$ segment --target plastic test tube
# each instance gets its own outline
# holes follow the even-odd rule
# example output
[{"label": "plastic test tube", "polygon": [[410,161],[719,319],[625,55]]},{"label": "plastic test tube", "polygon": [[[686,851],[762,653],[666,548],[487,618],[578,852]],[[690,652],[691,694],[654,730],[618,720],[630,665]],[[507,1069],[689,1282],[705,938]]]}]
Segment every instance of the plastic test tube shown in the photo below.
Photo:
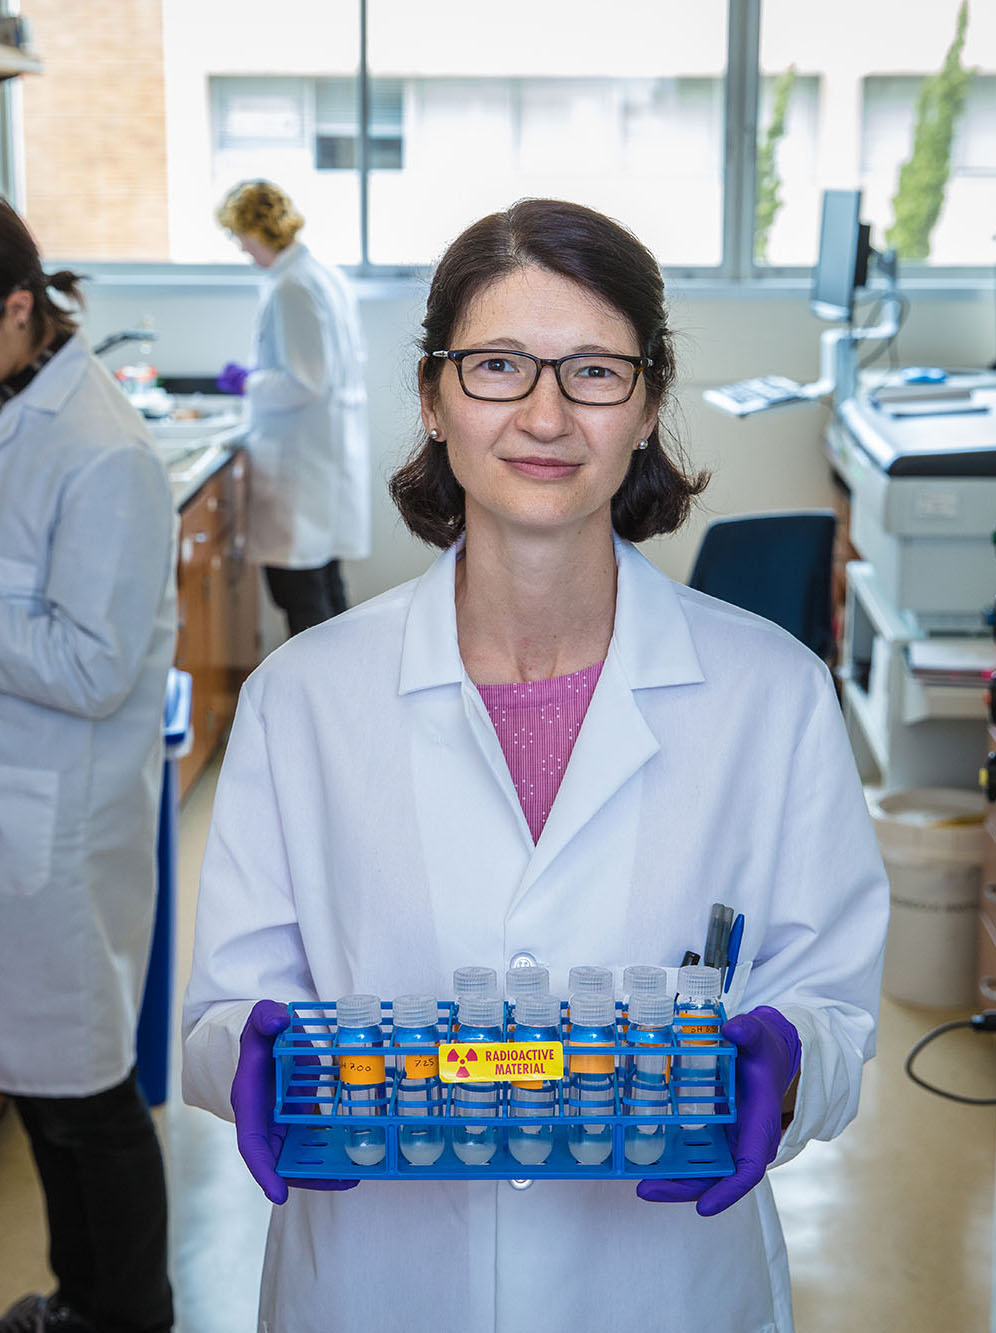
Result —
[{"label": "plastic test tube", "polygon": [[586,1045],[612,1046],[615,1042],[615,1008],[612,993],[574,994],[569,1000],[572,1027],[569,1040],[569,1114],[574,1117],[590,1117],[585,1123],[572,1123],[568,1133],[568,1148],[581,1165],[599,1165],[612,1154],[612,1127],[610,1123],[594,1122],[591,1117],[614,1114],[615,1104],[614,1053],[603,1051],[589,1054],[583,1053]]},{"label": "plastic test tube", "polygon": [[[668,1110],[667,1073],[667,1057],[653,1048],[666,1047],[670,1043],[673,1002],[669,995],[637,993],[630,999],[627,1043],[634,1048],[634,1053],[626,1057],[625,1101],[624,1108],[627,1115],[664,1117]],[[663,1121],[659,1118],[657,1123],[627,1125],[624,1138],[624,1149],[627,1160],[640,1165],[651,1165],[659,1160],[666,1144]]]},{"label": "plastic test tube", "polygon": [[[386,1102],[385,1085],[385,1057],[372,1049],[370,1054],[340,1054],[338,1058],[342,1113],[348,1116],[378,1116],[383,1114]],[[380,1025],[381,1008],[379,997],[369,994],[350,994],[337,1000],[337,1045],[379,1048],[383,1046],[383,1034]],[[346,1130],[344,1145],[346,1153],[355,1164],[365,1166],[374,1165],[383,1160],[386,1152],[385,1129],[369,1125],[360,1125]]]},{"label": "plastic test tube", "polygon": [[396,1108],[399,1116],[410,1117],[413,1123],[400,1125],[399,1148],[406,1160],[415,1166],[430,1165],[438,1159],[444,1148],[443,1128],[432,1120],[442,1112],[441,1085],[438,1073],[438,1049],[437,1006],[434,996],[413,994],[396,997],[393,1004],[394,1040],[395,1045],[418,1046],[420,1050],[397,1056]]},{"label": "plastic test tube", "polygon": [[[516,1041],[529,1042],[560,1041],[560,1001],[555,995],[534,993],[521,996],[516,1003]],[[550,1079],[512,1082],[509,1095],[509,1114],[513,1117],[553,1116],[556,1112],[556,1083]],[[553,1125],[531,1125],[525,1124],[508,1129],[508,1146],[510,1154],[525,1166],[545,1163],[553,1147]]]},{"label": "plastic test tube", "polygon": [[[495,994],[466,995],[460,1002],[459,1042],[499,1042],[502,1038],[503,999]],[[452,1134],[453,1152],[466,1165],[487,1165],[498,1148],[498,1129],[483,1123],[454,1126]],[[452,1107],[454,1116],[489,1118],[497,1117],[500,1091],[497,1082],[458,1083],[453,1087]]]}]

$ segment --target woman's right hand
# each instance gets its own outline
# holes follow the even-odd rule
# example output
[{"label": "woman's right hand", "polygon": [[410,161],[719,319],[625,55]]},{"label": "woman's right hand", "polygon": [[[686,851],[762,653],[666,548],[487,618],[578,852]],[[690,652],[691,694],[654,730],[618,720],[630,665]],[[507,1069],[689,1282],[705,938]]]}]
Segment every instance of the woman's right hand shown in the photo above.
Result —
[{"label": "woman's right hand", "polygon": [[283,1204],[288,1198],[288,1185],[319,1190],[342,1190],[354,1187],[358,1180],[299,1179],[288,1182],[276,1172],[276,1164],[288,1127],[273,1120],[276,1092],[275,1068],[273,1047],[276,1036],[290,1025],[288,1006],[269,1000],[260,1000],[253,1006],[240,1037],[240,1053],[230,1097],[234,1113],[239,1151],[252,1175],[272,1204]]}]

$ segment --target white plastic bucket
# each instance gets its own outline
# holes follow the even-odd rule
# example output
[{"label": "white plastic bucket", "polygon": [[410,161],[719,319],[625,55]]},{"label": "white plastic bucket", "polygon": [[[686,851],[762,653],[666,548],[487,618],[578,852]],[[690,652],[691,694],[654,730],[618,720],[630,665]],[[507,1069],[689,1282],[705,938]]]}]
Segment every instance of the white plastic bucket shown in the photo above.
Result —
[{"label": "white plastic bucket", "polygon": [[891,912],[883,981],[883,991],[900,1002],[926,1007],[970,1006],[976,998],[977,917],[982,879],[984,798],[981,793],[951,788],[924,788],[880,795],[868,802],[890,883]]}]

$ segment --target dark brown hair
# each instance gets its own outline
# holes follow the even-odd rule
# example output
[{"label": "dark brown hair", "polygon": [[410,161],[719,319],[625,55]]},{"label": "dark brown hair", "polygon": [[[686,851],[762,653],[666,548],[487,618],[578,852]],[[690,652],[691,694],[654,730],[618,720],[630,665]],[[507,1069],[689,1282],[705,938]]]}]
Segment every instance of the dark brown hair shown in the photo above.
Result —
[{"label": "dark brown hair", "polygon": [[[519,269],[534,265],[573,281],[627,318],[636,332],[641,352],[654,362],[644,373],[648,402],[663,409],[676,374],[672,332],[668,326],[661,272],[653,255],[626,227],[582,205],[550,199],[526,199],[471,225],[448,247],[433,276],[423,326],[420,385],[431,394],[438,384],[443,362],[428,355],[449,346],[450,335],[473,300],[489,285]],[[647,450],[635,450],[624,482],[612,500],[612,525],[622,537],[635,541],[676,530],[687,518],[692,501],[708,484],[708,473],[689,474],[663,449],[659,422],[650,436]],[[465,521],[464,494],[450,467],[445,447],[424,435],[407,461],[390,479],[390,493],[411,533],[430,544],[446,548],[462,533]],[[673,458],[681,460],[677,439],[667,436]]]},{"label": "dark brown hair", "polygon": [[44,273],[38,248],[27,226],[6,200],[0,199],[0,300],[4,301],[15,291],[29,290],[33,297],[31,324],[34,341],[39,345],[53,328],[60,333],[73,334],[77,326],[71,315],[48,294],[50,288],[69,298],[78,308],[84,305],[79,286],[82,277],[68,270],[61,270],[53,274]]}]

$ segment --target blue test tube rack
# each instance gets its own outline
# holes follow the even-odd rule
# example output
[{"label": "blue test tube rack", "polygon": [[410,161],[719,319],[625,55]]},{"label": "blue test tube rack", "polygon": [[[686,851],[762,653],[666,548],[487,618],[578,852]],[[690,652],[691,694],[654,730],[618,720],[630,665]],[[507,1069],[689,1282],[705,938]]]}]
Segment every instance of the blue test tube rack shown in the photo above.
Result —
[{"label": "blue test tube rack", "polygon": [[[722,1177],[735,1171],[725,1129],[736,1120],[735,1085],[736,1048],[722,1037],[707,1053],[716,1057],[716,1073],[680,1073],[673,1060],[690,1049],[676,1044],[653,1046],[654,1054],[673,1058],[667,1087],[668,1111],[663,1116],[631,1114],[625,1091],[626,1062],[638,1049],[625,1041],[626,1022],[621,1003],[616,1004],[616,1041],[606,1046],[584,1045],[584,1053],[614,1055],[614,1111],[589,1117],[612,1126],[612,1154],[599,1166],[579,1164],[568,1149],[568,1130],[585,1119],[569,1113],[569,1023],[566,1004],[561,1007],[561,1038],[565,1046],[565,1076],[557,1085],[554,1115],[511,1116],[508,1101],[510,1084],[499,1084],[499,1114],[485,1117],[456,1116],[452,1110],[453,1084],[442,1084],[441,1114],[429,1118],[404,1116],[397,1113],[396,1083],[406,1055],[424,1051],[426,1047],[392,1043],[392,1004],[381,1003],[384,1044],[374,1052],[385,1057],[385,1093],[369,1115],[345,1114],[336,1065],[339,1055],[371,1056],[371,1047],[338,1044],[335,1003],[291,1003],[291,1025],[275,1040],[276,1083],[275,1122],[288,1126],[277,1169],[286,1179],[624,1179]],[[455,1155],[450,1141],[454,1127],[478,1124],[498,1130],[499,1146],[488,1165],[467,1165]],[[443,1127],[445,1149],[432,1165],[411,1165],[399,1150],[399,1130],[406,1125]],[[545,1164],[522,1165],[508,1150],[508,1131],[530,1125],[552,1127],[552,1147]],[[625,1130],[641,1124],[664,1125],[665,1147],[658,1162],[648,1165],[634,1164],[625,1158]],[[385,1155],[375,1166],[359,1166],[350,1159],[344,1147],[346,1133],[365,1124],[385,1131]],[[437,1003],[437,1033],[440,1042],[458,1041],[454,1003]],[[509,1005],[505,1006],[503,1038],[510,1040]],[[712,1112],[703,1117],[702,1104],[711,1104]],[[694,1103],[694,1115],[682,1109]],[[727,1016],[720,1005],[720,1022]]]}]

